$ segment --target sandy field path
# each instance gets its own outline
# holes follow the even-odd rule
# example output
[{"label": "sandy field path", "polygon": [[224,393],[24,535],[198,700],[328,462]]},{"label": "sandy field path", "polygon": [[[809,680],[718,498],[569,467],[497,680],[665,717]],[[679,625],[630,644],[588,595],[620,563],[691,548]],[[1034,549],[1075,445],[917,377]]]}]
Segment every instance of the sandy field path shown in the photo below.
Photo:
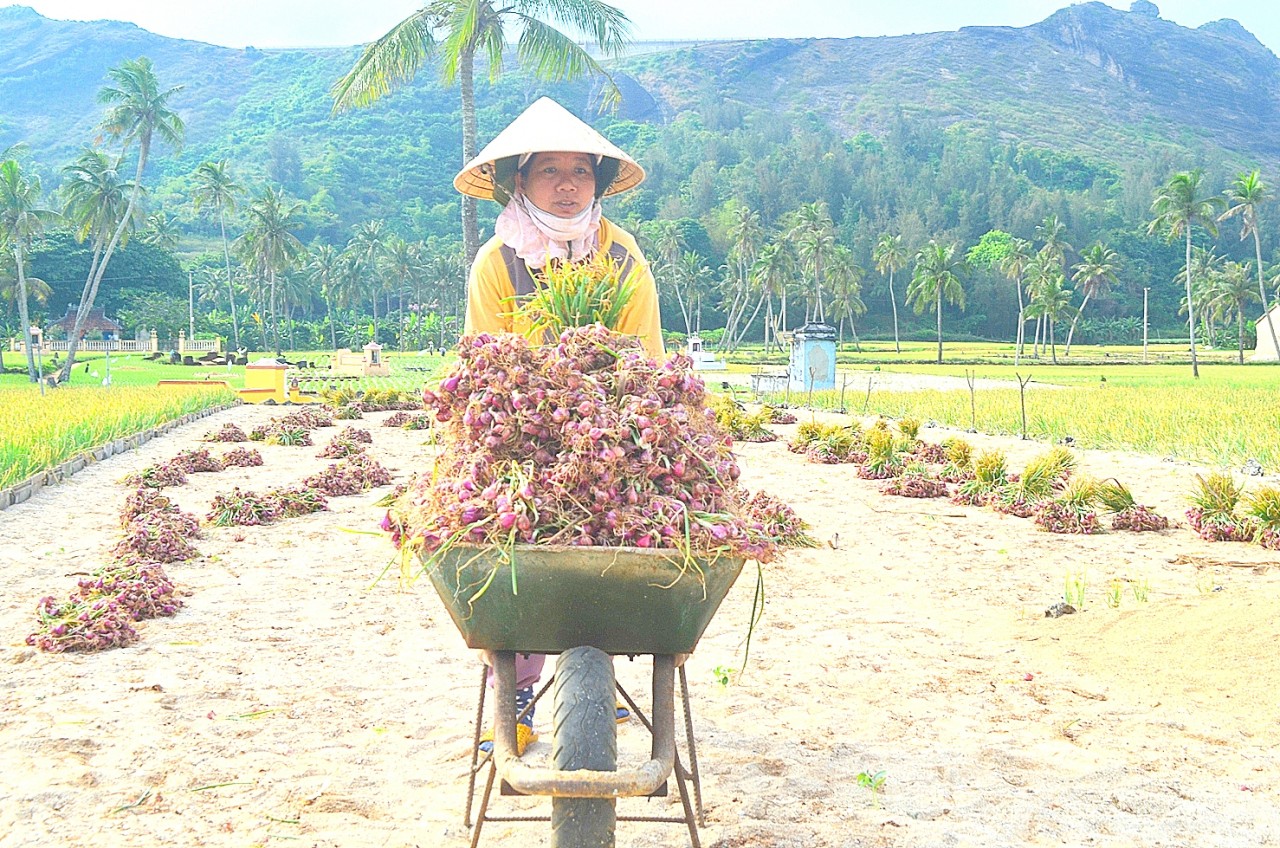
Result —
[{"label": "sandy field path", "polygon": [[[785,449],[795,426],[777,426],[780,442],[739,445],[744,483],[783,498],[811,523],[822,547],[792,552],[762,570],[767,604],[744,670],[743,651],[757,571],[749,563],[688,664],[707,817],[703,846],[742,846],[1240,846],[1280,845],[1280,556],[1253,545],[1203,542],[1183,525],[1161,533],[1058,536],[991,510],[886,496],[849,466],[812,465]],[[260,528],[206,528],[199,559],[168,567],[186,602],[176,617],[142,623],[134,646],[95,654],[46,655],[24,645],[41,595],[66,596],[120,538],[121,476],[175,455],[227,421],[248,429],[283,411],[242,406],[194,423],[96,466],[0,514],[0,846],[320,846],[338,848],[459,848],[470,843],[462,812],[479,670],[427,582],[400,586],[374,501],[388,490],[330,500],[331,511]],[[183,508],[203,516],[216,493],[292,484],[329,463],[315,455],[336,429],[319,429],[314,448],[259,445],[265,466],[196,475],[170,493]],[[1139,499],[1179,519],[1198,468],[1135,455],[1079,451],[1083,471],[1124,481]],[[382,412],[353,423],[373,433],[371,453],[400,479],[431,464],[423,433],[380,427]],[[619,846],[687,846],[689,835],[678,826],[619,824]],[[548,845],[547,824],[487,824],[481,845]],[[1088,602],[1082,614],[1046,619],[1069,574],[1085,574]],[[1003,447],[1016,470],[1048,445],[975,435],[975,447]],[[647,662],[619,659],[618,680],[645,698]],[[622,757],[639,757],[649,740],[635,720],[619,729]],[[631,814],[672,815],[680,805],[672,798],[619,802]],[[495,812],[546,812],[544,800],[497,798]],[[534,758],[549,752],[550,707],[539,710]],[[879,791],[859,784],[858,776],[882,773]],[[1104,598],[1118,579],[1122,598],[1115,609]],[[927,428],[921,437],[938,442],[951,433]]]}]

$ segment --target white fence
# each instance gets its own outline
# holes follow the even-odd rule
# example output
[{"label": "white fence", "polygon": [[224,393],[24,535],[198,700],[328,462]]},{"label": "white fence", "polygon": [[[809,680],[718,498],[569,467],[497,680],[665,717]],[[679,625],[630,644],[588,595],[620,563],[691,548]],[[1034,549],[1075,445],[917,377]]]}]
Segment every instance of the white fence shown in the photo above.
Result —
[{"label": "white fence", "polygon": [[[207,340],[187,339],[183,331],[177,339],[161,340],[153,333],[149,339],[141,340],[124,340],[120,339],[98,340],[82,339],[78,346],[78,351],[91,352],[153,353],[175,350],[180,354],[194,353],[223,352],[222,339],[218,338]],[[40,351],[47,353],[69,351],[70,340],[45,340],[40,343]],[[8,351],[25,355],[25,340],[21,338],[10,338]]]}]

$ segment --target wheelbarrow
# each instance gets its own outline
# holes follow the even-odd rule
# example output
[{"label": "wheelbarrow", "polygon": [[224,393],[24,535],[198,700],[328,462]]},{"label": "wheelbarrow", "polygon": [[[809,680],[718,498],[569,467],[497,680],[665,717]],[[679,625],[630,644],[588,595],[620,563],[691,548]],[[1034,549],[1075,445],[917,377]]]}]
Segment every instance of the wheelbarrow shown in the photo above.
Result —
[{"label": "wheelbarrow", "polygon": [[[492,651],[495,700],[493,763],[485,804],[495,775],[515,794],[551,797],[552,848],[613,848],[616,823],[616,798],[660,795],[677,764],[674,704],[676,657],[692,652],[710,620],[742,570],[743,559],[730,557],[687,561],[675,550],[524,545],[507,552],[460,544],[435,561],[427,573],[469,648]],[[524,762],[517,753],[515,702],[516,653],[559,654],[552,691],[554,716],[552,768]],[[618,769],[613,655],[653,655],[651,759],[629,768]],[[681,793],[685,819],[639,819],[687,822],[695,848],[699,841],[686,792]],[[692,745],[686,686],[686,732]],[[478,844],[482,812],[471,844]]]}]

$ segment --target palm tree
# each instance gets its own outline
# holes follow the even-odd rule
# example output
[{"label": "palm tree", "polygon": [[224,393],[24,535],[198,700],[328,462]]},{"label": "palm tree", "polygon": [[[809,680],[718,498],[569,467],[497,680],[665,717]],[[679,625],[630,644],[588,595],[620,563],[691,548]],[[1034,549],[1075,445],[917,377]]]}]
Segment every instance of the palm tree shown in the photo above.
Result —
[{"label": "palm tree", "polygon": [[55,211],[41,207],[41,183],[37,175],[26,174],[15,160],[9,159],[0,164],[0,247],[6,247],[11,254],[16,268],[17,300],[21,331],[27,339],[26,350],[29,379],[34,384],[38,379],[33,350],[27,333],[30,326],[28,281],[25,273],[26,259],[34,241],[41,236],[45,228],[58,218]]},{"label": "palm tree", "polygon": [[893,315],[895,346],[895,352],[901,353],[899,337],[899,321],[894,288],[894,275],[896,271],[904,269],[908,265],[909,257],[901,236],[884,233],[879,238],[873,250],[872,258],[879,273],[888,275],[888,285]]},{"label": "palm tree", "polygon": [[647,233],[647,240],[650,244],[656,263],[659,267],[673,268],[678,264],[681,254],[687,247],[682,234],[675,221],[667,219],[660,219],[651,222],[645,229]]},{"label": "palm tree", "polygon": [[116,85],[103,88],[97,98],[109,107],[100,125],[107,135],[122,142],[122,155],[133,146],[137,145],[137,163],[127,205],[104,248],[100,261],[87,282],[77,312],[59,382],[69,380],[79,340],[109,261],[131,224],[142,195],[142,176],[156,138],[179,150],[183,142],[185,127],[178,115],[170,109],[169,102],[182,86],[161,90],[149,58],[129,59],[107,73]]},{"label": "palm tree", "polygon": [[1026,239],[1014,238],[1011,242],[1007,253],[1000,261],[1000,268],[1007,278],[1014,282],[1018,300],[1019,317],[1015,341],[1015,365],[1018,364],[1024,347],[1026,318],[1023,291],[1024,278],[1033,262],[1032,245]]},{"label": "palm tree", "polygon": [[916,254],[914,274],[907,291],[907,304],[913,305],[916,313],[922,314],[932,306],[936,314],[937,338],[937,363],[941,365],[943,358],[942,309],[944,301],[965,310],[965,294],[959,276],[966,268],[964,261],[956,259],[957,244],[943,245],[936,240],[932,240]]},{"label": "palm tree", "polygon": [[1055,215],[1049,215],[1036,229],[1036,233],[1040,238],[1042,242],[1041,250],[1048,256],[1053,258],[1065,276],[1066,264],[1066,255],[1073,249],[1071,244],[1066,241],[1066,225]]},{"label": "palm tree", "polygon": [[398,296],[400,317],[397,338],[398,349],[403,352],[405,348],[405,323],[406,319],[405,298],[410,279],[414,277],[419,268],[419,259],[415,247],[401,237],[393,235],[385,244],[385,269],[393,284],[393,293]]},{"label": "palm tree", "polygon": [[833,317],[838,321],[840,336],[839,344],[843,344],[843,327],[846,319],[848,320],[856,350],[861,353],[860,341],[856,329],[856,317],[866,313],[867,308],[861,297],[862,281],[866,271],[854,260],[852,250],[842,245],[837,245],[828,268],[828,278],[831,284]]},{"label": "palm tree", "polygon": [[1216,210],[1225,204],[1222,196],[1202,196],[1203,172],[1197,170],[1176,173],[1166,184],[1158,189],[1151,208],[1155,215],[1148,227],[1149,234],[1163,229],[1171,240],[1181,235],[1185,238],[1186,298],[1193,377],[1199,377],[1196,349],[1195,320],[1192,293],[1191,257],[1193,230],[1197,224],[1216,236]]},{"label": "palm tree", "polygon": [[1204,305],[1207,311],[1225,320],[1234,320],[1237,330],[1238,364],[1244,364],[1244,343],[1245,311],[1258,294],[1252,290],[1251,269],[1250,264],[1228,261],[1210,278],[1209,297]]},{"label": "palm tree", "polygon": [[825,315],[822,291],[825,267],[830,261],[836,247],[834,226],[824,200],[802,205],[794,214],[790,234],[796,241],[798,255],[807,270],[813,273],[814,287],[811,297],[806,293],[806,324],[812,319],[820,323],[825,322]]},{"label": "palm tree", "polygon": [[[1271,198],[1269,188],[1262,180],[1257,169],[1247,173],[1240,174],[1226,192],[1228,207],[1219,217],[1219,221],[1238,216],[1241,221],[1241,240],[1252,234],[1254,243],[1257,274],[1258,292],[1264,316],[1270,311],[1264,279],[1259,229],[1259,208]],[[1267,321],[1271,337],[1278,361],[1280,359],[1280,341],[1273,322]]]},{"label": "palm tree", "polygon": [[786,292],[795,278],[795,260],[786,241],[780,239],[771,243],[763,248],[752,268],[752,276],[766,300],[766,311],[764,340],[766,352],[770,350],[771,342],[777,342],[776,321],[773,310],[773,298],[776,294],[780,299],[780,312],[783,329],[785,332]]},{"label": "palm tree", "polygon": [[674,291],[686,328],[686,335],[701,331],[701,312],[703,292],[710,281],[712,272],[701,255],[694,251],[684,251],[674,270],[675,282]]},{"label": "palm tree", "polygon": [[729,229],[730,242],[729,261],[732,271],[724,275],[725,298],[722,307],[726,313],[724,344],[727,350],[735,349],[749,326],[754,322],[764,301],[763,297],[756,298],[756,305],[749,318],[745,318],[747,309],[756,290],[752,283],[750,271],[760,248],[763,232],[759,214],[743,204],[738,204],[734,209],[732,222]]},{"label": "palm tree", "polygon": [[145,228],[139,238],[145,244],[163,249],[171,252],[176,249],[179,242],[180,236],[176,221],[170,218],[167,213],[162,210],[148,215],[145,222]]},{"label": "palm tree", "polygon": [[313,285],[319,290],[326,305],[326,310],[331,336],[331,348],[337,349],[336,326],[333,313],[334,296],[339,286],[338,282],[341,275],[341,262],[339,252],[329,244],[321,244],[310,252],[306,270]]},{"label": "palm tree", "polygon": [[352,253],[366,277],[365,287],[372,302],[373,318],[373,341],[377,341],[378,329],[378,299],[386,287],[382,275],[382,264],[386,254],[386,243],[390,236],[386,229],[385,222],[381,220],[371,220],[359,225],[346,250]]},{"label": "palm tree", "polygon": [[[16,271],[13,266],[14,258],[5,246],[5,241],[0,237],[0,300],[7,304],[9,309],[16,309],[19,296],[19,289]],[[43,280],[29,275],[25,277],[28,301],[42,305],[47,304],[49,298],[53,293],[53,289]],[[0,366],[0,374],[4,370]]]},{"label": "palm tree", "polygon": [[1073,316],[1075,311],[1070,304],[1074,292],[1065,286],[1065,277],[1061,271],[1050,264],[1046,264],[1035,288],[1034,296],[1028,308],[1028,314],[1044,320],[1046,341],[1050,349],[1052,362],[1057,365],[1054,329],[1057,322]]},{"label": "palm tree", "polygon": [[268,306],[272,329],[272,336],[276,350],[280,350],[279,321],[277,306],[277,276],[288,268],[305,249],[293,232],[303,226],[297,215],[303,204],[286,197],[282,189],[268,188],[261,192],[247,208],[249,223],[245,232],[236,242],[237,248],[249,261],[260,276],[265,276],[268,283]]},{"label": "palm tree", "polygon": [[1079,318],[1083,313],[1091,297],[1104,292],[1108,286],[1116,280],[1118,253],[1101,243],[1096,243],[1082,254],[1082,261],[1074,266],[1074,273],[1072,280],[1079,285],[1084,294],[1082,303],[1073,317],[1066,345],[1065,355],[1069,357],[1073,337]]},{"label": "palm tree", "polygon": [[[135,185],[131,182],[123,179],[116,160],[101,151],[87,149],[73,162],[62,169],[64,180],[61,189],[65,219],[72,227],[73,234],[79,243],[91,238],[91,266],[87,280],[92,280],[96,275],[107,245],[129,206],[128,199]],[[132,230],[139,222],[140,216],[136,210],[124,233],[122,243],[126,243]]]},{"label": "palm tree", "polygon": [[[537,78],[550,81],[572,80],[587,74],[599,74],[607,80],[606,103],[618,102],[621,95],[613,81],[589,53],[557,25],[590,38],[604,57],[619,56],[629,40],[629,20],[623,12],[599,0],[519,0],[509,3],[496,3],[491,0],[431,0],[365,49],[353,68],[332,89],[335,112],[372,104],[397,85],[412,79],[426,58],[440,56],[442,81],[448,86],[458,81],[461,94],[463,164],[472,160],[477,154],[474,67],[477,53],[486,57],[491,83],[501,75],[511,27],[517,29],[516,56],[520,65],[532,70]],[[480,245],[474,198],[462,197],[462,227],[466,262],[470,265]]]},{"label": "palm tree", "polygon": [[235,348],[241,349],[235,293],[232,282],[230,246],[226,230],[226,213],[235,211],[238,197],[244,193],[244,188],[234,181],[229,171],[229,166],[226,160],[215,162],[205,162],[198,166],[193,174],[195,185],[192,196],[194,208],[198,212],[208,206],[217,212],[224,251],[224,261]]},{"label": "palm tree", "polygon": [[[1221,311],[1214,311],[1211,307],[1216,295],[1215,290],[1218,280],[1224,273],[1227,260],[1225,256],[1219,255],[1208,249],[1193,246],[1191,264],[1180,269],[1174,281],[1184,283],[1190,278],[1191,303],[1199,319],[1198,324],[1211,347],[1216,334],[1217,322],[1222,316]],[[1186,314],[1189,308],[1185,297],[1180,301],[1179,314]]]}]

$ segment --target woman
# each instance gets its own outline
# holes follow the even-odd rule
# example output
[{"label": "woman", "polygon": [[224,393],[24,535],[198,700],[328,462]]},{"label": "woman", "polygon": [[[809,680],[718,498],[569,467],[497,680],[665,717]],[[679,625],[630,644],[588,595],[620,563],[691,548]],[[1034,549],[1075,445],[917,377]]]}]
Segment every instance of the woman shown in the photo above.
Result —
[{"label": "woman", "polygon": [[644,178],[643,169],[625,153],[551,99],[544,97],[533,104],[503,131],[453,180],[457,190],[472,197],[493,199],[505,205],[495,224],[495,234],[479,251],[470,271],[465,332],[529,332],[528,324],[512,316],[512,297],[532,294],[536,286],[534,275],[549,262],[577,262],[608,255],[622,266],[624,275],[635,265],[640,268],[636,290],[621,316],[618,331],[638,336],[651,356],[659,358],[664,354],[655,280],[633,236],[601,215],[601,199],[636,187]]},{"label": "woman", "polygon": [[[492,238],[480,248],[469,274],[465,334],[513,332],[530,335],[530,322],[514,315],[514,298],[531,295],[537,288],[536,273],[550,262],[581,262],[608,255],[621,267],[623,278],[638,267],[636,289],[621,315],[616,330],[639,337],[649,355],[660,359],[664,354],[655,280],[633,236],[601,215],[601,198],[633,188],[645,179],[643,169],[624,152],[551,99],[544,97],[535,102],[464,167],[453,182],[461,193],[504,203]],[[517,727],[517,744],[520,754],[538,736],[532,731],[534,686],[542,673],[545,655],[517,655],[516,713],[525,713]],[[619,704],[617,718],[625,722],[630,713]],[[491,750],[491,734],[486,734],[480,748]]]}]

